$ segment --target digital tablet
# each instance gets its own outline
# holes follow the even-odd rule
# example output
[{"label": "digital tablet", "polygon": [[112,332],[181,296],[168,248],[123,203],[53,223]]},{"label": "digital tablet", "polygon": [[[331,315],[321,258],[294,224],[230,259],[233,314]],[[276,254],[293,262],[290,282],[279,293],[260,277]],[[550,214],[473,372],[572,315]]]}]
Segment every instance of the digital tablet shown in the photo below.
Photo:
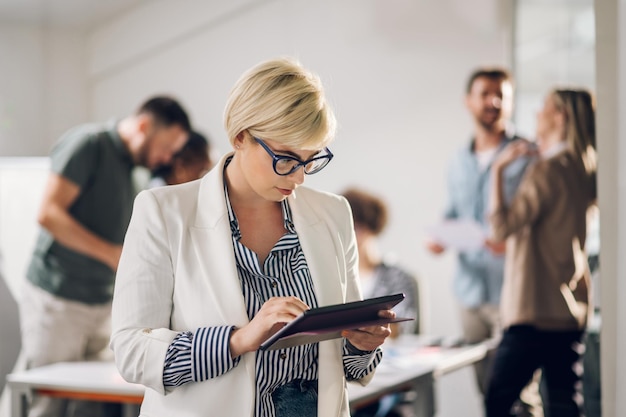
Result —
[{"label": "digital tablet", "polygon": [[391,309],[405,298],[403,293],[396,294],[341,304],[320,307],[308,310],[289,323],[267,340],[260,346],[260,350],[270,350],[279,349],[341,337],[342,330],[413,320],[413,318],[407,318],[397,317],[392,319],[378,317],[378,311]]}]

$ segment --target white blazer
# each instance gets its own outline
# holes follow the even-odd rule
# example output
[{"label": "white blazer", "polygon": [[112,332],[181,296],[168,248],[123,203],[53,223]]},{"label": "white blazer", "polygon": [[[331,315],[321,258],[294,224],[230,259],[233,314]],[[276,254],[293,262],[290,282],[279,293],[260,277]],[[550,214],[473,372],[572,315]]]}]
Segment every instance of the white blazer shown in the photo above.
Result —
[{"label": "white blazer", "polygon": [[[176,388],[163,387],[163,369],[167,348],[180,331],[194,331],[200,327],[226,325],[243,326],[249,322],[238,277],[223,186],[223,167],[227,155],[203,179],[176,186],[163,187],[144,191],[137,196],[118,269],[113,301],[111,345],[119,371],[127,381],[148,386],[141,409],[141,416],[209,417],[241,417],[254,416],[255,377],[255,352],[245,353],[237,366],[221,376],[200,383],[192,382]],[[349,204],[341,197],[300,187],[289,198],[294,224],[314,282],[318,302],[320,306],[346,302],[360,299],[357,250]],[[342,358],[342,339],[320,342],[319,353],[318,417],[350,416]],[[365,384],[371,375],[358,382]]]}]

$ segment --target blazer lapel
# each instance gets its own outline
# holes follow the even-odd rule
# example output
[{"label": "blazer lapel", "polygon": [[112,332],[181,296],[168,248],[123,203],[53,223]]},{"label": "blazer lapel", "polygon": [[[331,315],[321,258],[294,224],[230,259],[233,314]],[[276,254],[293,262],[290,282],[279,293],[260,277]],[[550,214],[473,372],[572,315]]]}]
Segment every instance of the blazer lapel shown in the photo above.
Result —
[{"label": "blazer lapel", "polygon": [[206,302],[212,302],[221,318],[220,322],[241,326],[249,322],[242,295],[242,290],[238,276],[232,243],[232,238],[224,194],[223,181],[224,162],[229,155],[225,155],[214,169],[202,179],[199,189],[198,202],[195,220],[189,230],[198,262],[205,278],[209,283],[210,290],[209,295],[212,299]]},{"label": "blazer lapel", "polygon": [[338,271],[337,253],[338,251],[327,226],[314,211],[311,205],[316,203],[293,196],[289,201],[292,209],[294,225],[314,283],[317,299],[320,306],[335,304],[344,302],[343,297],[342,281]]},{"label": "blazer lapel", "polygon": [[[337,243],[327,225],[314,211],[314,207],[317,201],[308,201],[300,194],[297,199],[295,195],[289,200],[292,210],[294,223],[312,278],[315,287],[317,299],[320,306],[343,303],[345,290],[341,274],[342,263],[337,259],[337,254],[342,252],[343,248],[337,248]],[[342,338],[319,342],[319,401],[318,416],[337,416],[344,415],[343,410],[347,410],[345,392],[345,379],[341,357],[342,345]]]}]

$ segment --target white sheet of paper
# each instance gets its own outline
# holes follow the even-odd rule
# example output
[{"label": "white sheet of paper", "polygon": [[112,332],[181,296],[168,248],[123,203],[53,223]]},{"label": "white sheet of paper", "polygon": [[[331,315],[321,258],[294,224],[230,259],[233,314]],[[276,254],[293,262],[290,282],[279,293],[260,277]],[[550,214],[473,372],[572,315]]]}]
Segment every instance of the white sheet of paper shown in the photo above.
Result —
[{"label": "white sheet of paper", "polygon": [[469,219],[462,219],[460,220],[446,220],[436,225],[427,228],[427,232],[432,239],[443,246],[461,251],[470,251],[479,249],[484,246],[484,242],[486,237],[485,233],[480,224],[473,220]]}]

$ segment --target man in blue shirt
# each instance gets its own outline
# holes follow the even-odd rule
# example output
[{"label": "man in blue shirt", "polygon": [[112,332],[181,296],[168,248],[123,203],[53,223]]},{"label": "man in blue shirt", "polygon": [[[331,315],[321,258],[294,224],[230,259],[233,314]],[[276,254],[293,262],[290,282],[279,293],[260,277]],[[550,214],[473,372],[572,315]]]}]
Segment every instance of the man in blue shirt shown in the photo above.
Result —
[{"label": "man in blue shirt", "polygon": [[[443,217],[448,220],[472,220],[479,224],[488,235],[488,210],[490,183],[490,168],[495,156],[511,142],[519,138],[506,129],[512,113],[513,99],[513,81],[508,71],[498,68],[480,68],[472,73],[467,84],[465,103],[474,121],[474,133],[471,141],[457,152],[451,160],[448,175],[448,205]],[[456,273],[454,279],[454,293],[460,305],[463,335],[466,343],[477,343],[500,335],[499,306],[504,267],[504,244],[496,244],[486,240],[481,248],[458,252]],[[505,173],[505,197],[508,202],[512,198],[525,170],[528,160],[520,159],[510,166]],[[490,357],[475,366],[478,386],[482,394],[487,382]],[[440,243],[433,240],[427,243],[427,249],[434,254],[441,254],[446,248]]]}]

